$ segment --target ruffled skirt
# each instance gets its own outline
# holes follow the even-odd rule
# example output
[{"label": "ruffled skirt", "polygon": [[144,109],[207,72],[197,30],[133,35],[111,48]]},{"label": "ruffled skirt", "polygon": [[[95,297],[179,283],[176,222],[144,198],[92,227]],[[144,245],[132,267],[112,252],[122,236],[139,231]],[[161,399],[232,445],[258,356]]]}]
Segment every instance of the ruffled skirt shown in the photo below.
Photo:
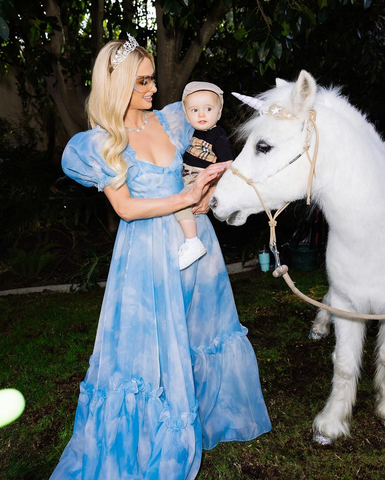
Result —
[{"label": "ruffled skirt", "polygon": [[201,215],[197,220],[199,234],[209,253],[180,273],[176,253],[182,240],[179,226],[172,215],[163,217],[127,223],[121,222],[116,242],[100,318],[95,346],[86,377],[81,385],[73,435],[63,454],[51,480],[144,480],[193,480],[198,473],[203,448],[211,449],[220,441],[249,440],[270,430],[271,426],[261,391],[257,364],[254,352],[246,336],[247,331],[239,322],[227,273],[215,234],[206,216]]}]

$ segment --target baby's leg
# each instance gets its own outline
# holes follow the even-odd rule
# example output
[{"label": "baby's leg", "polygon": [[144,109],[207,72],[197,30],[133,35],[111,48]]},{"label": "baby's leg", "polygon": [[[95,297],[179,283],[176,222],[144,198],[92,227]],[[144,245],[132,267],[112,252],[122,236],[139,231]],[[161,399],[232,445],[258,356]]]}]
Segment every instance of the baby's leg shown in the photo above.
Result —
[{"label": "baby's leg", "polygon": [[174,213],[181,227],[185,237],[185,241],[181,246],[178,253],[180,269],[182,270],[188,267],[206,253],[206,249],[200,240],[197,235],[197,229],[195,220],[190,207]]},{"label": "baby's leg", "polygon": [[[197,228],[195,220],[192,215],[192,218],[178,218],[178,221],[181,227],[184,234],[185,239],[192,239],[197,236]],[[191,212],[191,209],[188,210]]]}]

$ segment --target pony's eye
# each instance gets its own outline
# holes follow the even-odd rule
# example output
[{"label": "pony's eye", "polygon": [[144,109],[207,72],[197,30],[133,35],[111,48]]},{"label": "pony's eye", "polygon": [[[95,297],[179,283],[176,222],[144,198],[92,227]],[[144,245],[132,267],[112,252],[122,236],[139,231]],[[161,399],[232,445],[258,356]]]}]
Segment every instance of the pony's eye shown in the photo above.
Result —
[{"label": "pony's eye", "polygon": [[267,154],[272,148],[271,146],[264,141],[262,140],[260,140],[256,145],[256,151],[257,155],[259,153]]}]

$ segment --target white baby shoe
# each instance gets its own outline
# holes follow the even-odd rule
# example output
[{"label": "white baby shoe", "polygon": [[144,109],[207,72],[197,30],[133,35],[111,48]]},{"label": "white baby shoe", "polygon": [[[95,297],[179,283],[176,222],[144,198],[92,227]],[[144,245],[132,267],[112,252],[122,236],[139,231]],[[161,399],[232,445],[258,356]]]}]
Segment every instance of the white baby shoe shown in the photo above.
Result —
[{"label": "white baby shoe", "polygon": [[185,269],[205,254],[207,251],[201,241],[198,239],[194,243],[190,243],[184,242],[181,246],[178,253],[180,269],[181,270]]}]

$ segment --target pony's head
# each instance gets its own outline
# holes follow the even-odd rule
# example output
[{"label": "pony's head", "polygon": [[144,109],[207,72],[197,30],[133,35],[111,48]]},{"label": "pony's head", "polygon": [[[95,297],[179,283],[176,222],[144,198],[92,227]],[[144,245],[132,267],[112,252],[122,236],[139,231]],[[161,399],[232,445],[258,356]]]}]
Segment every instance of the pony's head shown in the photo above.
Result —
[{"label": "pony's head", "polygon": [[284,167],[303,152],[309,134],[307,126],[310,111],[314,105],[317,87],[314,77],[302,70],[296,83],[290,83],[277,79],[275,88],[255,98],[243,97],[243,101],[257,110],[256,114],[240,128],[240,135],[247,139],[243,149],[233,163],[233,170],[228,170],[220,180],[209,205],[218,219],[233,225],[240,225],[246,222],[248,215],[264,210],[254,188],[243,179],[233,173],[237,172],[254,183],[267,209],[278,209],[287,202],[296,200],[305,196],[309,171],[309,163],[305,155],[286,168]]}]

